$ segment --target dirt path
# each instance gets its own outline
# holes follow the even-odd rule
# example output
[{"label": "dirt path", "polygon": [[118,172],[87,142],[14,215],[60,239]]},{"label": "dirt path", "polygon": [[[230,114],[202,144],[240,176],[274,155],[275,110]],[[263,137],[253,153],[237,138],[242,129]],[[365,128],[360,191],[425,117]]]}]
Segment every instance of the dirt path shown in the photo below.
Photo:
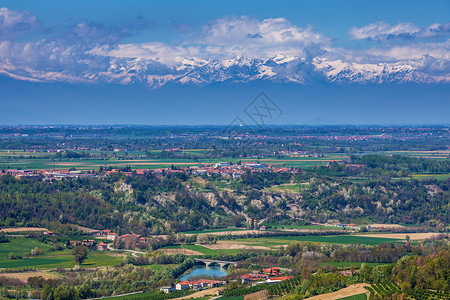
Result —
[{"label": "dirt path", "polygon": [[223,287],[218,287],[216,288],[208,289],[191,294],[191,295],[179,298],[175,298],[175,300],[179,299],[183,299],[198,298],[210,295],[215,295],[217,291],[222,290],[225,288]]},{"label": "dirt path", "polygon": [[306,299],[311,300],[335,300],[350,296],[359,294],[364,293],[368,296],[369,296],[369,292],[363,287],[365,286],[369,286],[369,284],[363,283],[358,283],[339,290],[335,292],[331,293],[314,296]]}]

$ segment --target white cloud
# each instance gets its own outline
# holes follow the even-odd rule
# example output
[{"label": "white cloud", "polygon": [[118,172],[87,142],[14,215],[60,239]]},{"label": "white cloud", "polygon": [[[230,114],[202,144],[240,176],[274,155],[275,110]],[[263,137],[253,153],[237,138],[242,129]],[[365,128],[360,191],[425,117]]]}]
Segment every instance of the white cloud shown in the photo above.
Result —
[{"label": "white cloud", "polygon": [[386,39],[398,37],[405,37],[403,38],[411,37],[417,33],[421,30],[419,26],[417,26],[412,23],[400,23],[393,26],[382,21],[359,28],[353,26],[350,30],[350,34],[353,39]]},{"label": "white cloud", "polygon": [[450,34],[450,22],[442,24],[439,23],[433,24],[425,28],[422,28],[412,23],[408,22],[391,25],[383,21],[380,21],[360,28],[356,27],[352,27],[349,32],[353,39],[360,40],[362,39],[373,40],[407,39],[422,38],[433,38]]},{"label": "white cloud", "polygon": [[172,65],[177,63],[183,58],[216,59],[228,59],[238,56],[267,59],[281,53],[292,56],[304,56],[311,52],[323,52],[324,46],[328,45],[331,40],[316,32],[309,26],[303,28],[294,25],[284,18],[278,18],[259,20],[243,16],[241,17],[228,17],[215,20],[203,27],[201,35],[188,41],[184,41],[175,46],[157,42],[134,44],[120,44],[113,48],[106,47],[95,49],[91,52],[101,55],[116,57],[141,58],[150,59]]},{"label": "white cloud", "polygon": [[202,43],[227,46],[234,45],[242,45],[246,46],[255,45],[271,45],[281,46],[292,45],[305,46],[313,44],[315,45],[320,44],[320,45],[328,43],[329,39],[314,31],[310,25],[305,28],[294,25],[284,18],[271,18],[260,21],[246,16],[240,17],[229,17],[218,19],[205,26],[204,25]]},{"label": "white cloud", "polygon": [[120,44],[115,47],[104,46],[92,49],[89,53],[106,56],[121,58],[138,58],[154,60],[166,64],[172,65],[177,63],[181,59],[187,57],[196,57],[201,55],[198,47],[190,46],[172,46],[164,43],[156,42],[149,42],[151,43],[129,44]]},{"label": "white cloud", "polygon": [[21,11],[11,10],[3,6],[0,10],[0,39],[5,39],[13,37],[20,32],[29,30],[38,25],[38,21],[36,16],[32,15],[27,11]]},{"label": "white cloud", "polygon": [[368,55],[375,57],[380,61],[395,61],[418,60],[422,59],[425,57],[431,57],[437,59],[450,60],[450,39],[445,42],[441,43],[421,43],[404,45],[400,46],[396,46],[389,48],[385,49],[377,48],[373,48],[366,51]]}]

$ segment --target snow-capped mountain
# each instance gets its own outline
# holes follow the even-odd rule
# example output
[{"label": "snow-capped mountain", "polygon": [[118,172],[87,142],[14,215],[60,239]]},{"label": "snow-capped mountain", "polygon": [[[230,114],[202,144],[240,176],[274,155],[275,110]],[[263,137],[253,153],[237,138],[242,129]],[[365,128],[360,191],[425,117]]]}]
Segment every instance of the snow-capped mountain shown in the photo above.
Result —
[{"label": "snow-capped mountain", "polygon": [[103,69],[96,71],[91,70],[77,74],[73,74],[65,72],[37,71],[30,69],[19,69],[9,66],[0,66],[1,73],[5,74],[20,80],[30,80],[72,82],[108,82],[126,85],[135,84],[143,84],[152,89],[158,88],[169,83],[183,85],[207,85],[219,82],[234,84],[242,84],[260,81],[283,83],[312,84],[319,82],[328,82],[340,84],[349,83],[363,84],[402,83],[414,82],[419,83],[446,82],[450,81],[448,76],[433,77],[424,73],[415,65],[411,63],[384,63],[376,64],[348,62],[317,57],[310,59],[280,55],[267,59],[259,59],[240,56],[230,59],[216,60],[212,59],[208,60],[196,58],[178,58],[175,64],[169,65],[154,60],[138,58],[111,58],[108,64]]}]

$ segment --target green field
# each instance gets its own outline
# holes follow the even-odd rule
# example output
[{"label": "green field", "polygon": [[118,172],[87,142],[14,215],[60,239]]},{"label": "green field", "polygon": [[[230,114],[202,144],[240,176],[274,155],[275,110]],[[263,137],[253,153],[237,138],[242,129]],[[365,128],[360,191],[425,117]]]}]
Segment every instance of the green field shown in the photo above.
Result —
[{"label": "green field", "polygon": [[446,179],[450,178],[450,174],[414,174],[410,176],[413,177],[411,178],[418,180],[425,180],[432,179],[443,180],[448,180]]},{"label": "green field", "polygon": [[144,265],[141,267],[148,268],[155,270],[155,271],[167,268],[170,268],[176,266],[175,264],[170,264],[162,265],[156,264],[153,264],[149,265]]},{"label": "green field", "polygon": [[367,295],[364,293],[360,294],[359,294],[346,297],[338,299],[341,300],[367,300]]},{"label": "green field", "polygon": [[214,250],[198,245],[183,245],[182,248],[199,252],[204,254],[205,255],[215,255],[219,254],[219,251]]},{"label": "green field", "polygon": [[[75,263],[74,264],[73,256],[68,252],[64,254],[51,255],[53,254],[34,257],[30,258],[16,259],[13,260],[9,259],[4,259],[0,260],[0,268],[16,268],[33,267],[39,269],[55,268],[59,267],[70,268],[74,267]],[[87,259],[86,259],[81,266],[83,268],[92,268],[106,266],[112,266],[120,264],[122,261],[122,257],[114,257],[110,256],[105,253],[94,252],[90,252]]]},{"label": "green field", "polygon": [[218,229],[204,230],[190,231],[184,232],[182,233],[189,234],[200,234],[207,233],[224,232],[233,231],[237,231],[248,230],[244,228],[232,228],[228,229],[224,228],[225,229]]},{"label": "green field", "polygon": [[[29,257],[25,257],[27,255],[36,247],[47,252],[52,246],[40,242],[34,239],[24,238],[17,237],[19,238],[12,238],[10,243],[0,243],[0,268],[17,268],[32,267],[40,269],[61,267],[68,268],[72,268],[75,264],[73,258],[69,250],[54,252],[48,252],[41,256]],[[116,265],[122,262],[122,257],[114,257],[102,252],[89,252],[88,258],[82,265],[82,267],[90,267],[111,266]],[[24,257],[22,259],[8,259],[10,252]]]},{"label": "green field", "polygon": [[[348,235],[338,235],[336,236],[299,236],[285,237],[281,238],[282,240],[297,241],[304,241],[317,242],[328,243],[349,244],[359,244],[374,245],[388,243],[398,243],[403,242],[403,240],[384,238],[352,236]],[[275,237],[270,237],[267,239],[271,239],[276,240],[280,238]]]},{"label": "green field", "polygon": [[[95,157],[83,158],[57,158],[55,153],[40,152],[34,153],[11,150],[0,150],[0,169],[28,169],[32,170],[49,169],[68,169],[73,167],[79,170],[90,170],[97,169],[101,166],[122,167],[130,166],[133,169],[152,169],[175,166],[179,167],[203,164],[211,164],[225,161],[235,163],[239,161],[238,159],[154,159],[122,159],[107,157],[104,158],[100,156],[115,154],[120,155],[126,154],[130,156],[134,155],[138,156],[144,153],[101,151],[82,151],[91,153]],[[287,167],[299,167],[304,168],[319,165],[324,165],[328,164],[330,160],[338,160],[347,157],[343,155],[333,155],[319,158],[311,157],[285,158],[273,158],[260,160],[262,163],[280,165]],[[194,155],[199,155],[208,149],[189,149],[184,152]],[[241,161],[254,161],[254,159],[245,159]]]},{"label": "green field", "polygon": [[298,184],[286,184],[282,185],[279,185],[268,188],[268,190],[273,191],[282,191],[299,193],[300,191],[300,185]]},{"label": "green field", "polygon": [[249,238],[239,239],[233,240],[241,243],[252,246],[265,246],[275,248],[278,246],[284,245],[291,244],[295,242],[312,242],[325,243],[348,244],[359,244],[374,245],[388,243],[400,243],[404,241],[402,240],[385,238],[367,237],[363,237],[347,235],[337,235],[335,236],[296,236],[274,237]]},{"label": "green field", "polygon": [[271,226],[273,230],[274,229],[281,229],[285,228],[290,229],[302,229],[321,230],[345,230],[344,228],[340,227],[331,226],[313,225],[283,225],[268,223],[264,223],[261,225]]},{"label": "green field", "polygon": [[183,291],[176,291],[169,294],[165,294],[159,291],[148,292],[138,293],[132,295],[122,296],[106,297],[101,299],[128,300],[144,300],[149,299],[153,300],[160,299],[170,299],[178,297],[180,297],[194,293],[196,291],[190,290],[185,290]]},{"label": "green field", "polygon": [[14,237],[10,238],[10,242],[6,243],[0,243],[0,261],[7,259],[10,253],[17,255],[24,256],[30,254],[31,250],[37,247],[41,250],[47,251],[53,247],[44,243],[40,242],[35,239],[28,238],[22,237]]}]

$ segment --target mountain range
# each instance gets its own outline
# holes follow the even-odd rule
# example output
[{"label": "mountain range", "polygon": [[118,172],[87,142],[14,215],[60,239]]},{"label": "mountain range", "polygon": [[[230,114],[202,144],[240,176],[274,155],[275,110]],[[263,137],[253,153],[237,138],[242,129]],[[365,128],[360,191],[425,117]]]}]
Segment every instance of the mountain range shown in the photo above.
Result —
[{"label": "mountain range", "polygon": [[216,83],[243,84],[260,81],[268,81],[276,83],[296,83],[302,85],[307,85],[324,82],[342,84],[352,83],[361,84],[404,83],[433,83],[446,82],[447,79],[427,74],[421,70],[420,62],[377,63],[359,63],[316,57],[310,59],[302,57],[293,57],[282,55],[277,55],[268,59],[251,58],[240,56],[230,59],[223,59],[177,58],[175,63],[171,65],[154,60],[141,58],[108,58],[101,70],[90,70],[75,72],[36,71],[30,68],[18,68],[4,65],[0,67],[1,72],[16,79],[31,81],[53,81],[75,83],[87,83],[104,82],[125,85],[142,84],[151,89],[156,89],[168,84],[201,86]]}]

